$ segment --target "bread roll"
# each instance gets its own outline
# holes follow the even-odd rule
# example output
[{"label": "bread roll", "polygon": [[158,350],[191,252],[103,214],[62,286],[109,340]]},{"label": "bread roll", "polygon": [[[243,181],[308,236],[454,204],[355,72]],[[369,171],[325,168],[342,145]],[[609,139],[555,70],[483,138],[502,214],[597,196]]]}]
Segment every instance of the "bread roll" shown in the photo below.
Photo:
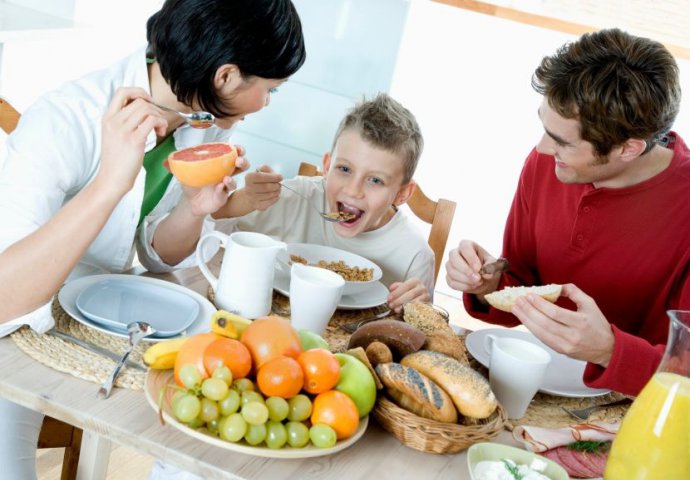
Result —
[{"label": "bread roll", "polygon": [[395,358],[401,358],[406,355],[420,349],[424,343],[426,338],[424,334],[415,327],[402,321],[384,319],[368,322],[361,326],[351,335],[348,345],[348,349],[359,347],[366,349],[371,342],[378,341],[388,346]]},{"label": "bread roll", "polygon": [[495,308],[503,311],[510,312],[517,298],[532,293],[540,296],[551,303],[555,302],[561,294],[562,286],[557,284],[547,284],[549,285],[526,287],[527,286],[505,287],[504,289],[487,294],[484,298],[489,304]]},{"label": "bread roll", "polygon": [[427,336],[426,341],[422,348],[428,350],[439,352],[447,355],[467,365],[469,362],[466,355],[463,343],[459,337],[454,333],[450,334],[442,332],[437,332],[433,333],[428,333]]},{"label": "bread roll", "polygon": [[391,351],[389,347],[385,344],[381,342],[375,341],[367,345],[365,352],[368,359],[372,366],[375,367],[379,364],[384,363],[388,363],[393,361],[393,356]]},{"label": "bread roll", "polygon": [[497,401],[487,380],[476,371],[454,359],[438,352],[423,350],[406,356],[402,359],[401,364],[415,369],[435,382],[448,393],[460,413],[465,416],[482,419],[490,416],[497,407]]},{"label": "bread roll", "polygon": [[376,366],[376,372],[392,398],[399,406],[421,417],[441,422],[457,423],[457,411],[451,399],[445,391],[428,378],[412,368],[406,367],[397,363],[384,363]]}]

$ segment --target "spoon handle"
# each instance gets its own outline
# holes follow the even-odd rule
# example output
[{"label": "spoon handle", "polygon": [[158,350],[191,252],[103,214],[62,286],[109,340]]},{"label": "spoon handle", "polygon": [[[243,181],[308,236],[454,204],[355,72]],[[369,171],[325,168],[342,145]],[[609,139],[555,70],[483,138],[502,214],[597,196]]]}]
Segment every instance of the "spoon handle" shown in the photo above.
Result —
[{"label": "spoon handle", "polygon": [[107,380],[103,383],[98,392],[98,396],[101,398],[108,398],[113,388],[114,382],[129,356],[135,346],[132,344],[124,354]]}]

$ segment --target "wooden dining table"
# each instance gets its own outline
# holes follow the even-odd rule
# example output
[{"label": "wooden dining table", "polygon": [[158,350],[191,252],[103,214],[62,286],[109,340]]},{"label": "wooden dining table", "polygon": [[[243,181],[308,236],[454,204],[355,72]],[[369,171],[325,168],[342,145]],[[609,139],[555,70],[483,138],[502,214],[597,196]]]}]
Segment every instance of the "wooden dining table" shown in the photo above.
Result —
[{"label": "wooden dining table", "polygon": [[[387,479],[469,479],[466,451],[455,454],[435,454],[418,451],[407,447],[371,420],[365,434],[349,448],[336,453],[319,457],[296,459],[274,459],[238,453],[200,441],[168,425],[161,425],[157,414],[148,403],[143,392],[116,387],[110,397],[104,400],[97,397],[98,384],[57,371],[34,360],[17,347],[10,337],[0,338],[0,396],[83,429],[82,450],[77,478],[93,480],[105,479],[112,442],[165,461],[205,478],[234,479],[272,478]],[[208,284],[197,268],[192,268],[168,274],[146,275],[174,282],[206,295]],[[517,444],[509,432],[503,431],[493,441],[513,445]],[[132,273],[142,274],[140,268]]]}]

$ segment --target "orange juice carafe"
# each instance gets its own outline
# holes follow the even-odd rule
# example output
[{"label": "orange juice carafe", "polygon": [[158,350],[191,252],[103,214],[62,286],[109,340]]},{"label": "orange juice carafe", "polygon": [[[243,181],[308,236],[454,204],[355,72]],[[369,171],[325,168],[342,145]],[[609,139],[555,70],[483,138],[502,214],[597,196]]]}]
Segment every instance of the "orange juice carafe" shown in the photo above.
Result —
[{"label": "orange juice carafe", "polygon": [[670,326],[668,343],[662,360],[656,372],[635,400],[622,422],[621,427],[613,443],[605,471],[604,480],[690,480],[690,311],[669,310]]}]

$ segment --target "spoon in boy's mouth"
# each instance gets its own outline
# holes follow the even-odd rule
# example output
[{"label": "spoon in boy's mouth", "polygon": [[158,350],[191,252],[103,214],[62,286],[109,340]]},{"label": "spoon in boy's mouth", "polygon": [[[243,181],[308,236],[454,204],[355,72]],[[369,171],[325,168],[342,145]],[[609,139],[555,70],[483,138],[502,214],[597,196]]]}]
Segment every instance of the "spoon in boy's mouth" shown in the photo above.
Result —
[{"label": "spoon in boy's mouth", "polygon": [[[354,219],[356,215],[350,213],[338,212],[324,212],[320,211],[313,205],[309,204],[323,219],[330,222],[334,222],[338,223],[343,222],[347,222]],[[278,183],[283,187],[302,197],[306,199],[306,197],[302,194],[290,187],[289,187],[282,183]]]}]

